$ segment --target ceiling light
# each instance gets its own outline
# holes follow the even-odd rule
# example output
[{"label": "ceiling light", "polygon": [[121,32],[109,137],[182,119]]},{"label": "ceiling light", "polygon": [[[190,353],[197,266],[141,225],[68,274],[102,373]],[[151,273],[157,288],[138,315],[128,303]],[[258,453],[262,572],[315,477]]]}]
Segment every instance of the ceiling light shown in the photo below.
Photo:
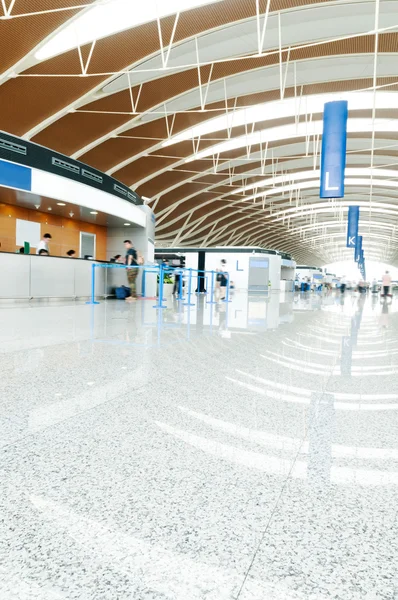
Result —
[{"label": "ceiling light", "polygon": [[66,206],[66,204],[61,202],[58,202],[57,205],[60,206]]},{"label": "ceiling light", "polygon": [[[323,94],[302,97],[298,102],[296,98],[289,98],[260,104],[247,108],[237,109],[226,114],[209,120],[194,127],[188,129],[176,135],[162,143],[160,147],[166,147],[179,142],[202,137],[208,134],[248,124],[291,117],[299,115],[323,113],[325,103],[337,100],[348,100],[350,113],[357,110],[373,109],[374,96],[373,92],[349,92],[347,93]],[[396,108],[398,101],[398,92],[377,92],[375,109],[383,109]]]},{"label": "ceiling light", "polygon": [[91,7],[73,20],[47,41],[35,54],[36,60],[44,60],[91,42],[101,39],[151,21],[201,6],[218,2],[223,0],[147,0],[140,2],[135,2],[131,0],[110,0],[109,2]]},{"label": "ceiling light", "polygon": [[[270,196],[287,192],[292,191],[315,188],[319,187],[319,178],[314,180],[299,182],[288,185],[278,187],[248,196],[243,197],[242,200],[246,201]],[[355,178],[349,179],[346,178],[344,183],[347,186],[366,187],[372,184],[373,187],[377,187],[398,188],[398,182],[390,180],[378,179]],[[304,205],[307,210],[309,205]],[[316,175],[316,170],[313,174]],[[357,204],[361,204],[359,201]]]},{"label": "ceiling light", "polygon": [[129,226],[132,224],[128,223],[124,223],[125,226]]},{"label": "ceiling light", "polygon": [[[311,123],[302,122],[298,124],[293,123],[286,125],[264,129],[247,135],[245,135],[213,145],[202,151],[192,155],[185,160],[186,163],[212,156],[240,148],[289,139],[293,139],[318,135],[322,135],[323,127],[323,121],[319,120]],[[372,119],[352,118],[348,119],[347,130],[349,133],[358,132],[373,132],[373,123]],[[374,123],[374,128],[375,132],[398,132],[398,120],[386,119],[376,119]]]},{"label": "ceiling light", "polygon": [[[292,172],[279,176],[271,177],[243,187],[233,190],[231,193],[235,195],[253,189],[257,190],[258,188],[269,187],[275,188],[274,187],[279,184],[289,184],[299,180],[312,179],[316,177],[320,177],[320,169],[297,172]],[[389,177],[394,179],[398,178],[398,171],[394,170],[373,168],[353,168],[349,167],[345,169],[345,176]]]},{"label": "ceiling light", "polygon": [[99,213],[96,211],[90,211],[90,214],[96,215]]}]

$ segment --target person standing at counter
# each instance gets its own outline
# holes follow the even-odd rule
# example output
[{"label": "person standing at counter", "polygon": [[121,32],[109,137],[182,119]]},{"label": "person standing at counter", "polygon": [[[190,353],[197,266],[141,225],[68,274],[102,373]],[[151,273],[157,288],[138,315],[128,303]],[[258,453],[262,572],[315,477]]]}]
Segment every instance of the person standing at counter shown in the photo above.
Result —
[{"label": "person standing at counter", "polygon": [[76,258],[76,251],[72,249],[70,250],[66,253],[69,258]]},{"label": "person standing at counter", "polygon": [[49,255],[49,242],[52,238],[51,234],[47,233],[45,233],[42,240],[39,243],[36,250],[36,254],[38,255],[40,254],[40,250],[46,250]]},{"label": "person standing at counter", "polygon": [[131,240],[125,240],[124,244],[126,248],[126,257],[127,275],[128,283],[130,287],[131,296],[125,299],[128,302],[137,300],[136,285],[136,281],[138,274],[138,256],[137,252],[133,246]]}]

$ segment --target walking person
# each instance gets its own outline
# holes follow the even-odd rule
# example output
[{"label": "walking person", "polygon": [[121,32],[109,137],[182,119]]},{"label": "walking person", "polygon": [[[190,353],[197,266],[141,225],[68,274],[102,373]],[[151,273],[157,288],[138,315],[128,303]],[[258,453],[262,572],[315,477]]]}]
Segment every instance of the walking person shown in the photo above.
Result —
[{"label": "walking person", "polygon": [[138,274],[138,256],[137,252],[133,246],[131,240],[125,240],[124,243],[126,250],[126,256],[127,276],[128,282],[130,289],[131,296],[126,298],[127,303],[128,302],[137,300],[136,285],[136,281]]},{"label": "walking person", "polygon": [[392,284],[392,280],[391,276],[388,271],[386,271],[382,278],[382,286],[383,292],[382,297],[393,296],[390,292]]}]

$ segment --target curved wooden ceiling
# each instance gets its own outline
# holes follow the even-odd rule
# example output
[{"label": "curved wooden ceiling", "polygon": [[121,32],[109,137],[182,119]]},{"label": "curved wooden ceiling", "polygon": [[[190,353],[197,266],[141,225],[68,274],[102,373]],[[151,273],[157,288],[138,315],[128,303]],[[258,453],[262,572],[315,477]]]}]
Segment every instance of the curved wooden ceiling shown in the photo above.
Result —
[{"label": "curved wooden ceiling", "polygon": [[[258,245],[292,253],[299,262],[323,264],[348,257],[344,245],[346,211],[348,205],[359,202],[362,208],[361,224],[367,257],[398,265],[398,238],[396,230],[398,204],[397,171],[398,141],[394,126],[398,118],[396,95],[398,91],[398,0],[225,0],[156,20],[39,62],[34,53],[54,32],[94,4],[96,0],[0,0],[0,128],[79,159],[118,178],[147,198],[157,217],[157,242],[162,245]],[[350,120],[373,125],[349,134],[347,167],[362,169],[365,178],[348,184],[344,201],[320,202],[317,187],[303,188],[291,179],[295,174],[319,168],[320,135],[312,134],[313,123],[321,119],[321,113],[307,114],[304,100],[324,93],[335,99],[339,93],[355,92],[355,99],[370,90],[375,102],[358,111],[350,104]],[[265,119],[163,146],[173,136],[218,117],[264,103]],[[287,125],[292,134],[264,145],[259,143],[212,154],[211,147],[221,142]],[[286,182],[275,185],[271,195],[260,194],[269,187],[235,193],[239,189],[284,174]],[[297,113],[281,118],[271,118],[267,109],[296,98]],[[375,98],[390,92],[391,106],[379,107]],[[297,134],[297,122],[308,124],[307,135]],[[208,156],[196,158],[197,153],[209,148]],[[266,23],[262,49],[258,44]]]}]

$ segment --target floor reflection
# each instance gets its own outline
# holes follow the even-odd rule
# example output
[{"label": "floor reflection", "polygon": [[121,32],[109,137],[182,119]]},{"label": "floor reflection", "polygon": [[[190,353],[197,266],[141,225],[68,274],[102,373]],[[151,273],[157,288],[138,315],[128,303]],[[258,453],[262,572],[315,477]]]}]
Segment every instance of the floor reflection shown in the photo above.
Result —
[{"label": "floor reflection", "polygon": [[194,307],[169,299],[164,310],[154,310],[153,301],[143,300],[131,305],[111,300],[92,307],[76,303],[6,305],[0,312],[1,359],[0,400],[0,461],[1,560],[0,597],[7,599],[118,600],[122,599],[193,600],[335,599],[394,598],[396,594],[398,471],[398,337],[398,298],[384,302],[372,295],[338,294],[273,294],[258,297],[235,292],[230,303],[210,304],[204,296],[193,296]]}]

